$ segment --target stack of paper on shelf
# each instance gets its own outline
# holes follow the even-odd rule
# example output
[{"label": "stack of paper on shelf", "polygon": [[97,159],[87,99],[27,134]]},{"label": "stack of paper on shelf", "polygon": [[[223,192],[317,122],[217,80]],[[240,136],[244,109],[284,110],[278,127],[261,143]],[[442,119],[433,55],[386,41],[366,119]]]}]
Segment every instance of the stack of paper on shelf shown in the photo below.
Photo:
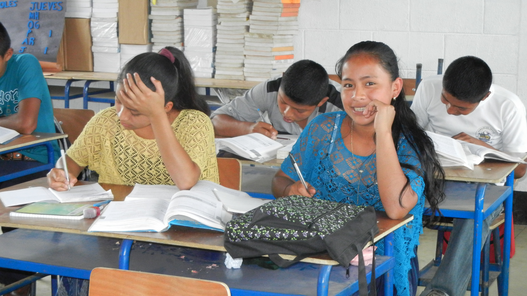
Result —
[{"label": "stack of paper on shelf", "polygon": [[247,80],[254,80],[259,81],[281,75],[294,61],[293,46],[293,35],[270,35],[251,33],[247,33],[245,40],[245,64],[244,69]]},{"label": "stack of paper on shelf", "polygon": [[300,0],[254,0],[253,7],[249,22],[249,33],[245,39],[245,62],[244,73],[246,80],[259,81],[265,80],[281,74],[293,63],[294,55],[294,44],[293,37],[298,33],[298,25],[297,18],[300,5]]},{"label": "stack of paper on shelf", "polygon": [[245,33],[248,32],[249,24],[248,19],[253,3],[249,0],[236,1],[228,0],[219,0],[217,6],[218,17],[216,50],[215,69],[215,78],[220,79],[235,79],[244,80],[243,65],[244,67],[244,53]]},{"label": "stack of paper on shelf", "polygon": [[217,17],[215,9],[208,7],[209,8],[184,9],[184,52],[194,72],[195,77],[205,77],[212,78],[214,73],[214,55],[216,40],[216,31]]},{"label": "stack of paper on shelf", "polygon": [[120,58],[121,70],[126,64],[126,63],[134,57],[142,53],[149,52],[153,51],[152,50],[152,44],[141,45],[121,44],[120,47],[121,52],[120,54]]},{"label": "stack of paper on shelf", "polygon": [[91,18],[92,12],[92,1],[90,0],[68,0],[66,7],[66,10],[65,17],[72,18]]},{"label": "stack of paper on shelf", "polygon": [[198,0],[157,0],[155,3],[151,2],[149,7],[151,8],[149,18],[151,21],[151,30],[152,36],[151,41],[153,44],[152,51],[157,52],[167,46],[171,46],[183,50],[183,9],[188,8],[196,8],[198,4]]},{"label": "stack of paper on shelf", "polygon": [[117,28],[118,0],[93,0],[92,15],[91,23],[92,41],[93,42],[92,49],[94,61],[94,72],[112,72],[117,73],[120,69],[120,50],[118,41]]}]

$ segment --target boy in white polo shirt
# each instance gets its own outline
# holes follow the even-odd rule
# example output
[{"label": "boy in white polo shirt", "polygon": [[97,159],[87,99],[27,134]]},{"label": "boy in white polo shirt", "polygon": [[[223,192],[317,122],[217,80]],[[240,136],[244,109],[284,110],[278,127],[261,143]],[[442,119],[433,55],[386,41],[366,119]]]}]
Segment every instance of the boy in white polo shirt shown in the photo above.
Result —
[{"label": "boy in white polo shirt", "polygon": [[[415,95],[411,108],[416,115],[419,123],[424,129],[489,148],[507,152],[527,152],[527,127],[525,106],[516,95],[500,86],[492,84],[492,72],[486,63],[477,57],[466,56],[457,59],[451,63],[445,72],[444,76],[436,76],[425,79],[420,83]],[[465,295],[470,278],[471,272],[473,225],[473,221],[465,219],[454,219],[454,225],[447,250],[433,279],[421,295]],[[501,207],[484,221],[482,228],[483,240],[489,235],[489,225],[501,211]],[[521,178],[525,173],[526,165],[519,165],[515,171],[515,178]]]}]

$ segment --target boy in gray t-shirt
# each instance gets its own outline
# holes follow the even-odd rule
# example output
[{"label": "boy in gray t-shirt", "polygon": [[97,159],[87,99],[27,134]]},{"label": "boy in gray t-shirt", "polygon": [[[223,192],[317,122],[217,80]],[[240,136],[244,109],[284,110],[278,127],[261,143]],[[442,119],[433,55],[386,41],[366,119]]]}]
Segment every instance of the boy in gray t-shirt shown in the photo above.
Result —
[{"label": "boy in gray t-shirt", "polygon": [[[322,66],[312,60],[300,60],[290,66],[281,77],[270,79],[257,85],[248,91],[242,96],[237,97],[232,101],[213,112],[211,116],[216,136],[232,137],[256,132],[261,133],[271,138],[276,138],[277,133],[299,135],[308,122],[319,114],[342,110],[342,104],[340,94],[340,84],[328,79],[328,74]],[[263,114],[267,114],[271,124],[262,121]]]}]

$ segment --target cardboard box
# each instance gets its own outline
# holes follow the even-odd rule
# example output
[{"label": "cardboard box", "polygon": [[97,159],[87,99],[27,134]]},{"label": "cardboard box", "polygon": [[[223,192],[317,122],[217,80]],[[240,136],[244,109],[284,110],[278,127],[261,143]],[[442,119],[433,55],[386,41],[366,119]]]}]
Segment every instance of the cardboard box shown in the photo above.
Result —
[{"label": "cardboard box", "polygon": [[63,36],[57,57],[57,63],[62,66],[63,70],[74,71],[93,71],[93,57],[91,49],[92,41],[90,27],[90,19],[82,18],[65,18],[65,23]]},{"label": "cardboard box", "polygon": [[119,44],[133,44],[144,45],[150,43],[150,34],[148,14],[149,8],[149,0],[119,0],[119,7],[118,18],[119,22],[118,26],[119,36]]}]

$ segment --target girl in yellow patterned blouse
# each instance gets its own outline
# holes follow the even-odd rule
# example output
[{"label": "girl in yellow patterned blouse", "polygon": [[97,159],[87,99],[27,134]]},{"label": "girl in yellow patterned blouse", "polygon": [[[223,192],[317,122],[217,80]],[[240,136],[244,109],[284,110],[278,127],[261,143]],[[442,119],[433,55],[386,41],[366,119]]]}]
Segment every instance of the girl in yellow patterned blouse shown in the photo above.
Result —
[{"label": "girl in yellow patterned blouse", "polygon": [[67,152],[66,158],[71,184],[67,184],[61,158],[47,176],[50,187],[56,190],[66,190],[77,182],[76,176],[87,166],[98,173],[100,183],[132,185],[136,183],[145,184],[175,184],[181,189],[188,189],[195,185],[198,180],[207,180],[219,183],[219,178],[216,158],[213,127],[207,114],[208,108],[204,102],[200,102],[195,91],[194,80],[190,64],[181,51],[168,46],[157,53],[144,53],[137,56],[127,63],[119,75],[116,96],[115,106],[101,111],[90,120],[79,137]]}]

